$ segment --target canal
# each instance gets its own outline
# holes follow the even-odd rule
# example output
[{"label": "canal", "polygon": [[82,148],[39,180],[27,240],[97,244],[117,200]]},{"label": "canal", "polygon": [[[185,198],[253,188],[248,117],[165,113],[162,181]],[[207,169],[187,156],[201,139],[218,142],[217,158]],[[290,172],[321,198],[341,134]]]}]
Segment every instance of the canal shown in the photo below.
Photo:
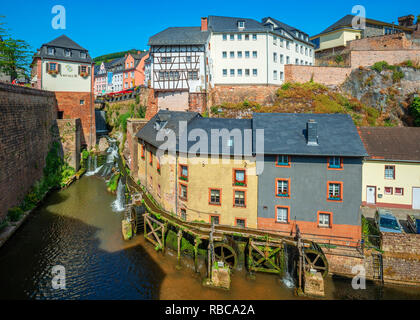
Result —
[{"label": "canal", "polygon": [[[24,224],[0,250],[0,299],[224,299],[296,299],[293,288],[288,288],[282,280],[273,275],[257,274],[256,280],[248,280],[244,271],[233,273],[231,291],[224,291],[202,287],[201,282],[205,274],[195,274],[187,260],[182,270],[176,270],[176,256],[170,252],[163,254],[155,251],[153,246],[145,242],[142,234],[127,242],[122,240],[121,229],[121,213],[113,212],[112,206],[115,196],[107,192],[104,180],[94,176],[85,176],[67,189],[51,193],[41,206],[35,210]],[[326,285],[326,299],[420,299],[420,288],[388,287],[382,288],[369,282],[367,290],[352,290],[350,279],[337,279],[327,278]],[[57,290],[52,288],[52,268],[57,265],[65,266],[66,273],[66,290]]]}]

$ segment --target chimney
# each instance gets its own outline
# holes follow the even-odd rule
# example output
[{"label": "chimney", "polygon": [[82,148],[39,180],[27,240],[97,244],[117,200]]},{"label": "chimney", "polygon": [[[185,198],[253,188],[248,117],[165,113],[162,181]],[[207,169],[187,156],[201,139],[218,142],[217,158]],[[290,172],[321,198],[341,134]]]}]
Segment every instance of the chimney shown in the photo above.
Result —
[{"label": "chimney", "polygon": [[202,17],[201,20],[201,31],[208,31],[208,24],[207,17]]},{"label": "chimney", "polygon": [[311,119],[307,123],[306,134],[307,132],[307,145],[310,146],[317,146],[318,144],[317,124],[317,122],[316,121]]}]

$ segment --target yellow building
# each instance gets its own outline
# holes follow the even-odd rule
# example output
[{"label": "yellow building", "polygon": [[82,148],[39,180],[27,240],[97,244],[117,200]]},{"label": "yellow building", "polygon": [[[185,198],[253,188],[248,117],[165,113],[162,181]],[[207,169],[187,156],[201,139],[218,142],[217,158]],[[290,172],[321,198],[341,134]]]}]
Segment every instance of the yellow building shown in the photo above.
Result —
[{"label": "yellow building", "polygon": [[[187,221],[213,222],[217,224],[257,228],[257,197],[258,183],[256,173],[256,163],[252,155],[244,152],[248,143],[250,151],[252,147],[252,141],[246,141],[246,130],[251,130],[251,120],[243,119],[230,119],[202,118],[199,114],[190,112],[177,112],[161,110],[137,133],[138,143],[138,176],[140,181],[165,210],[177,215]],[[196,140],[191,138],[195,130],[199,130],[200,134],[205,134],[208,138],[199,141],[206,141],[196,154],[191,152],[197,144]],[[218,145],[216,150],[212,149],[215,138],[212,134],[212,130],[221,130],[226,128],[230,134],[218,136]],[[240,134],[240,144],[231,134],[235,131]],[[184,137],[192,141],[186,141],[182,146],[182,141]],[[167,137],[162,140],[158,135],[162,134]],[[240,145],[240,151],[236,150],[236,145]]]},{"label": "yellow building", "polygon": [[374,128],[370,127],[358,128],[361,138],[369,155],[365,160],[363,165],[362,192],[362,203],[366,206],[412,209],[420,209],[420,128],[396,127],[380,127]]},{"label": "yellow building", "polygon": [[394,25],[394,24],[366,18],[364,27],[359,29],[358,24],[360,24],[360,19],[353,15],[346,15],[324,30],[320,33],[310,38],[310,39],[315,45],[315,52],[318,54],[326,52],[334,54],[339,54],[347,45],[349,41],[371,37],[403,32],[407,34],[412,34],[413,30],[404,26]]}]

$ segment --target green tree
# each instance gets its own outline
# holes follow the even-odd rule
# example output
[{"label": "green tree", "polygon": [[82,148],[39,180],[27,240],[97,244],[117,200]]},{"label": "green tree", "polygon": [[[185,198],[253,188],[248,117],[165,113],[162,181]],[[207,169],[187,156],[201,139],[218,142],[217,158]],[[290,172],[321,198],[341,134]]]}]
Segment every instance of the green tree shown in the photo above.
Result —
[{"label": "green tree", "polygon": [[[8,30],[4,28],[5,23],[0,20],[0,73],[1,72],[11,76],[12,80],[16,79],[19,75],[27,73],[29,64],[30,54],[30,46],[23,40],[14,39],[8,34]],[[0,16],[0,19],[4,19],[4,16]]]},{"label": "green tree", "polygon": [[414,120],[414,124],[416,127],[420,127],[420,98],[418,97],[416,97],[413,101],[409,109],[409,111],[412,116]]}]

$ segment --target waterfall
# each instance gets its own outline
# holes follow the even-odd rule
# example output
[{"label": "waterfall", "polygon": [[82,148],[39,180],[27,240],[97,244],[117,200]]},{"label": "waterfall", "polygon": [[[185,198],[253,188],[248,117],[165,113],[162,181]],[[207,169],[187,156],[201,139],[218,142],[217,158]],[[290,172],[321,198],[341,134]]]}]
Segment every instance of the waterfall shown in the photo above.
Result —
[{"label": "waterfall", "polygon": [[97,155],[94,155],[93,158],[89,155],[88,162],[88,169],[85,175],[87,176],[91,176],[96,174],[101,170],[102,166],[101,165],[98,169],[97,164]]},{"label": "waterfall", "polygon": [[112,203],[112,207],[114,211],[119,212],[124,211],[125,207],[125,186],[122,181],[122,179],[119,179],[117,190],[117,196],[116,200]]},{"label": "waterfall", "polygon": [[293,288],[295,286],[293,277],[291,275],[289,265],[289,256],[287,248],[287,244],[284,244],[284,261],[285,271],[284,276],[282,280],[285,285],[289,288]]}]

